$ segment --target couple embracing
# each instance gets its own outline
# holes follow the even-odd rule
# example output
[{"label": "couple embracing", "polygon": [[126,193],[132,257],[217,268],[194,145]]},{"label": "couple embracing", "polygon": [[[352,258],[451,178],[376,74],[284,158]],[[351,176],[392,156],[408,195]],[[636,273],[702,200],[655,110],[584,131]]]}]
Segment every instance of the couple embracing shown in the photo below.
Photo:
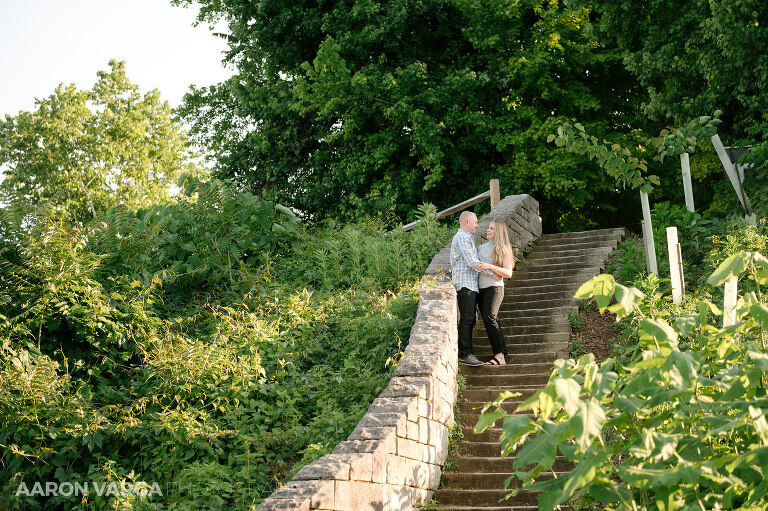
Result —
[{"label": "couple embracing", "polygon": [[[505,357],[507,349],[498,318],[498,312],[503,299],[504,289],[503,279],[511,277],[514,263],[506,225],[498,220],[491,221],[487,231],[488,242],[475,249],[474,234],[478,226],[477,216],[473,212],[465,211],[460,215],[460,228],[452,240],[450,261],[454,286],[457,292],[459,315],[458,337],[459,341],[459,356],[461,363],[470,366],[493,365],[505,365]],[[472,333],[476,320],[476,307],[480,310],[482,318],[494,355],[488,362],[483,363],[472,352]]]}]

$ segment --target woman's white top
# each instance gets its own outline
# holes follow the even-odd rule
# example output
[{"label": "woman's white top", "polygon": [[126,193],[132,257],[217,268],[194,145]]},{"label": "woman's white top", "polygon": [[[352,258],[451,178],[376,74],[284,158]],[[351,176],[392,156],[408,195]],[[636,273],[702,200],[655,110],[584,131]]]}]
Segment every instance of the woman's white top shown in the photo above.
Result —
[{"label": "woman's white top", "polygon": [[[489,241],[478,248],[478,259],[482,262],[496,265],[495,264],[492,253],[495,247],[495,241]],[[504,286],[503,280],[499,281],[488,275],[480,273],[478,279],[478,287],[481,289],[493,286]]]}]

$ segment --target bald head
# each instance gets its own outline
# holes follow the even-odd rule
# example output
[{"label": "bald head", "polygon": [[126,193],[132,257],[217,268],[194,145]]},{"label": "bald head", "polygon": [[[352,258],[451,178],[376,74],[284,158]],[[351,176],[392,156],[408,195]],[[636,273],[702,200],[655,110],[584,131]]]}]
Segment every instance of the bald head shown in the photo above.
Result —
[{"label": "bald head", "polygon": [[460,216],[460,228],[467,231],[472,234],[474,234],[477,228],[478,224],[477,216],[473,212],[469,211],[463,211]]}]

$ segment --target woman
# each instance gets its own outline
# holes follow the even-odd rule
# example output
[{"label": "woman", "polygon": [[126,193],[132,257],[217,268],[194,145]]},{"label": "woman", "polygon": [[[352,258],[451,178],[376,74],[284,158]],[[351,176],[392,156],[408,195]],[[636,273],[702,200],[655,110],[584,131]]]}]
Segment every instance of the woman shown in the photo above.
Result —
[{"label": "woman", "polygon": [[504,291],[503,278],[510,278],[514,267],[514,262],[506,225],[499,220],[491,221],[486,233],[489,241],[478,248],[478,257],[481,262],[477,269],[493,271],[493,276],[480,273],[478,281],[479,290],[478,305],[494,355],[485,365],[506,365],[505,358],[507,349],[503,334],[499,323],[498,312],[503,299]]}]

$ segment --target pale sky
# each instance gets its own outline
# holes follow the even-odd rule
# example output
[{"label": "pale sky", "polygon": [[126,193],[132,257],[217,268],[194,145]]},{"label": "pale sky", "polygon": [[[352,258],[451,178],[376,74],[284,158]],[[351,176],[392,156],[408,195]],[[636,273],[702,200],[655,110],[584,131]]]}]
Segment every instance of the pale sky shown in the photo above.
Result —
[{"label": "pale sky", "polygon": [[[197,10],[171,6],[168,0],[0,0],[0,120],[7,114],[15,115],[21,110],[34,110],[35,97],[42,99],[50,95],[59,83],[73,83],[81,90],[92,88],[97,79],[96,71],[109,69],[108,63],[111,58],[126,61],[126,73],[131,82],[140,86],[142,94],[156,87],[173,108],[178,106],[189,85],[205,86],[220,82],[232,75],[221,64],[222,54],[227,48],[225,41],[213,35],[206,24],[192,27]],[[218,32],[227,30],[217,26]]]}]

